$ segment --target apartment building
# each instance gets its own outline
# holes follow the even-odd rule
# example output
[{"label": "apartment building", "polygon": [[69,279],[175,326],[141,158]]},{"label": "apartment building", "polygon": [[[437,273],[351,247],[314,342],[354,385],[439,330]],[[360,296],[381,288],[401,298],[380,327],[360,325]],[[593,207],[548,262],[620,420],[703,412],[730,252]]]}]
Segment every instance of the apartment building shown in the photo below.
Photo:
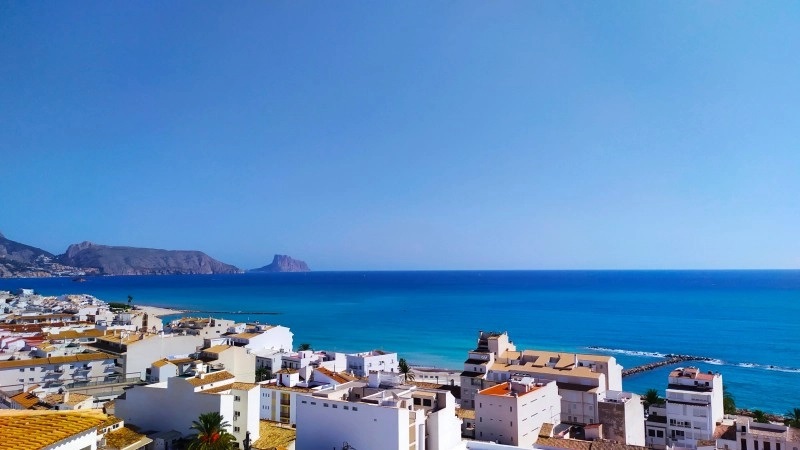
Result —
[{"label": "apartment building", "polygon": [[551,380],[541,380],[525,377],[510,380],[479,391],[475,397],[476,406],[475,439],[528,448],[536,442],[543,423],[559,424],[561,403],[556,382]]},{"label": "apartment building", "polygon": [[116,375],[115,356],[102,352],[90,352],[64,356],[56,356],[48,358],[35,358],[0,361],[0,388],[16,387],[20,388],[24,385],[38,384],[45,388],[51,388],[56,389],[67,384],[105,378]]},{"label": "apartment building", "polygon": [[221,337],[229,339],[231,345],[240,346],[244,347],[250,350],[275,349],[288,351],[292,349],[293,341],[293,334],[288,327],[277,325],[255,324],[238,324],[229,328],[228,332]]},{"label": "apartment building", "polygon": [[599,423],[598,402],[608,390],[622,391],[622,366],[617,363],[615,358],[610,356],[553,352],[534,350],[517,351],[515,346],[509,339],[507,333],[489,332],[480,331],[476,348],[469,352],[461,377],[461,407],[469,409],[475,409],[475,396],[478,391],[509,380],[513,377],[527,377],[552,380],[556,381],[561,399],[561,422],[583,425]]},{"label": "apartment building", "polygon": [[785,425],[772,423],[756,423],[752,418],[743,416],[736,416],[732,418],[727,417],[717,426],[711,442],[702,441],[698,442],[698,449],[711,450],[717,449],[722,450],[800,450],[800,429],[792,428]]},{"label": "apartment building", "polygon": [[461,448],[460,432],[461,422],[455,415],[455,399],[448,391],[421,389],[396,383],[400,378],[389,376],[371,377],[368,383],[357,381],[298,396],[297,415],[297,438],[296,445],[298,449],[340,448],[345,441],[354,448],[412,450],[449,450]]},{"label": "apartment building", "polygon": [[232,373],[221,371],[208,373],[202,364],[196,368],[196,375],[173,377],[163,382],[130,388],[123,397],[118,398],[115,403],[115,414],[130,424],[143,429],[158,431],[176,430],[186,437],[196,433],[191,428],[192,423],[201,413],[212,412],[219,412],[231,425],[228,431],[233,434],[238,442],[243,441],[248,430],[253,441],[259,438],[259,421],[260,389],[257,384],[237,382]]},{"label": "apartment building", "polygon": [[371,351],[358,353],[346,354],[346,370],[359,377],[363,377],[368,375],[372,371],[397,372],[398,361],[397,353],[393,352],[385,352],[381,350],[373,350]]},{"label": "apartment building", "polygon": [[184,356],[194,353],[203,346],[203,338],[197,335],[183,334],[157,333],[118,331],[97,338],[96,342],[87,345],[115,356],[119,367],[118,372],[127,378],[139,376],[144,381],[147,377],[147,371],[154,361],[172,356]]},{"label": "apartment building", "polygon": [[697,447],[697,440],[711,440],[717,424],[722,420],[724,415],[723,404],[723,386],[722,375],[718,373],[704,372],[694,367],[674,369],[669,375],[666,395],[667,445],[693,449]]}]

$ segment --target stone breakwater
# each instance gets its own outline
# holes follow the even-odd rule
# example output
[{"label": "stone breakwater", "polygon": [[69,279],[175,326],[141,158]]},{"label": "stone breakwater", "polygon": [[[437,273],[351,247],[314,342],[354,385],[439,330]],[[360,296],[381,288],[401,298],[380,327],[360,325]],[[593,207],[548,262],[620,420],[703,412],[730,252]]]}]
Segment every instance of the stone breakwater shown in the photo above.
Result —
[{"label": "stone breakwater", "polygon": [[622,371],[622,376],[623,378],[628,376],[644,372],[668,365],[691,361],[711,361],[712,358],[700,356],[667,354],[664,359],[657,361],[633,367]]}]

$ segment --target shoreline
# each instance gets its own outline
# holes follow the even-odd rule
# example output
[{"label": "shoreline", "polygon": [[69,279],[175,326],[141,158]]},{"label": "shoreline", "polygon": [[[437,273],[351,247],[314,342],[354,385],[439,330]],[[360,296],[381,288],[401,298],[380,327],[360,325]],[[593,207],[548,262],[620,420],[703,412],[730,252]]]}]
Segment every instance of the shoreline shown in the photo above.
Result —
[{"label": "shoreline", "polygon": [[134,310],[139,310],[156,317],[162,317],[170,315],[181,314],[187,313],[189,311],[163,307],[154,306],[138,305],[133,305]]}]

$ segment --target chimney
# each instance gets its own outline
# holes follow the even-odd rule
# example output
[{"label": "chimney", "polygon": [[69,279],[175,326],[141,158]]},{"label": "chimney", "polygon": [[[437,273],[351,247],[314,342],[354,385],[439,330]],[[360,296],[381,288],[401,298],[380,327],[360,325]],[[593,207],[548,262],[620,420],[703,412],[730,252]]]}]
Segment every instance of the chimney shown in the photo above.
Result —
[{"label": "chimney", "polygon": [[63,395],[63,398],[62,403],[67,403],[69,399],[69,391],[65,391]]}]

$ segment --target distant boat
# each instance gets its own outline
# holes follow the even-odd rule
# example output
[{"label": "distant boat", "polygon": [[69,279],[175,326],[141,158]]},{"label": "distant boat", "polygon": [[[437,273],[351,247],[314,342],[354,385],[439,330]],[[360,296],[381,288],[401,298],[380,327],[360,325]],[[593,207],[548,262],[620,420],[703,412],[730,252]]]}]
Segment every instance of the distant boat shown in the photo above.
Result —
[{"label": "distant boat", "polygon": [[76,277],[71,280],[74,282],[86,282],[87,280],[85,278],[81,277]]}]

